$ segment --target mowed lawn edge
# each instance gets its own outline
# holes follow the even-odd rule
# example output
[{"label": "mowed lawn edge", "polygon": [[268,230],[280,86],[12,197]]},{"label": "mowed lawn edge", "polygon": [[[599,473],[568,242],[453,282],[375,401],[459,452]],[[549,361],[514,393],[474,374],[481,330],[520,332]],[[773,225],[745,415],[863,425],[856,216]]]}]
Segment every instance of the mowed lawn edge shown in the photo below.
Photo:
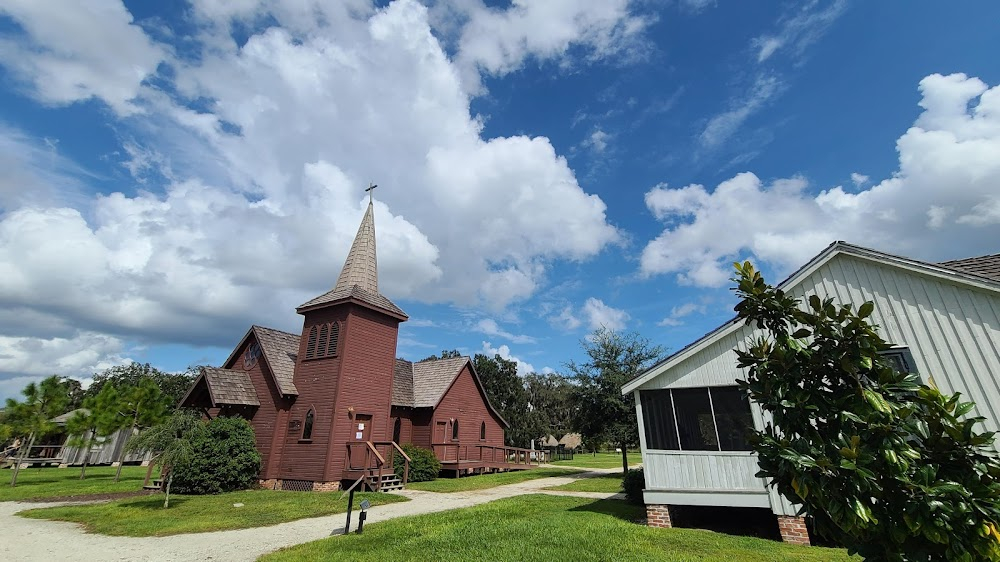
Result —
[{"label": "mowed lawn edge", "polygon": [[570,476],[584,471],[580,469],[565,467],[553,468],[543,467],[526,470],[469,476],[458,478],[440,478],[431,481],[412,483],[407,484],[406,489],[443,493],[450,493],[485,489],[543,478]]},{"label": "mowed lawn edge", "polygon": [[499,500],[473,507],[443,512],[399,518],[366,526],[364,534],[334,537],[283,549],[259,558],[264,562],[299,562],[319,560],[337,561],[368,560],[420,561],[515,560],[547,562],[569,558],[575,561],[630,560],[641,561],[700,561],[755,562],[763,560],[778,562],[860,562],[840,549],[797,546],[764,539],[734,536],[693,529],[656,529],[637,523],[644,509],[619,500],[595,500],[573,497],[533,494]]},{"label": "mowed lawn edge", "polygon": [[622,486],[623,476],[621,472],[616,473],[585,475],[569,483],[555,486],[546,487],[545,490],[579,492],[614,493],[622,492]]},{"label": "mowed lawn edge", "polygon": [[[114,475],[117,468],[108,466],[88,467],[85,479],[80,479],[80,467],[57,468],[51,467],[22,469],[19,473],[16,487],[10,486],[13,469],[0,469],[0,501],[25,501],[90,495],[123,493],[140,491],[149,467],[135,466],[123,466],[120,482],[114,482]],[[151,478],[158,479],[158,470],[154,469]]]},{"label": "mowed lawn edge", "polygon": [[[622,458],[620,453],[580,453],[575,455],[572,460],[562,460],[552,461],[547,464],[563,467],[596,468],[606,469],[622,467]],[[641,462],[641,454],[637,451],[628,453],[629,468],[636,468]]]},{"label": "mowed lawn edge", "polygon": [[[147,537],[264,527],[302,519],[346,512],[347,502],[340,492],[299,492],[264,490],[251,490],[207,496],[171,495],[169,508],[164,509],[162,494],[95,504],[59,506],[21,511],[16,514],[27,518],[66,521],[81,524],[87,532],[115,536]],[[373,506],[410,500],[402,496],[380,493],[356,493],[354,507],[356,511],[362,499],[368,499]]]}]

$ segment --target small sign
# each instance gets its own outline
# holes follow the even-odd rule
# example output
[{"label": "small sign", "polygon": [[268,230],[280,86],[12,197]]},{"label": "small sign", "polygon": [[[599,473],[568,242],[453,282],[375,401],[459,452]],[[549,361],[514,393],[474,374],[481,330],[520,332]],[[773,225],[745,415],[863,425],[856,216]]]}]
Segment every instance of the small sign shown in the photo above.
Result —
[{"label": "small sign", "polygon": [[365,499],[361,501],[360,506],[361,510],[364,511],[370,508],[371,504],[370,504],[369,500]]},{"label": "small sign", "polygon": [[365,424],[363,423],[358,423],[358,430],[360,431],[365,429]]},{"label": "small sign", "polygon": [[358,440],[362,440],[363,438],[363,433],[361,432],[357,432],[356,435],[356,439]]}]

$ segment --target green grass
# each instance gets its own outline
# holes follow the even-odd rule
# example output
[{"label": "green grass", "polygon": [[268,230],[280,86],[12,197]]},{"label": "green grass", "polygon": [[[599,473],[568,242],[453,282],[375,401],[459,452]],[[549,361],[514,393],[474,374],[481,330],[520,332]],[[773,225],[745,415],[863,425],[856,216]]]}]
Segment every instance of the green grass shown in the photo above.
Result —
[{"label": "green grass", "polygon": [[[128,492],[140,490],[148,467],[132,466],[125,466],[122,470],[121,480],[117,483],[113,482],[116,467],[88,467],[84,481],[79,479],[80,467],[58,468],[35,468],[23,469],[19,472],[17,486],[12,488],[9,484],[14,470],[0,470],[0,501],[17,501],[42,498],[50,498],[77,495]],[[158,471],[154,469],[153,478],[157,477]]]},{"label": "green grass", "polygon": [[[341,499],[341,492],[295,492],[264,490],[255,490],[228,493],[212,496],[171,496],[170,507],[163,510],[163,496],[159,494],[106,503],[34,509],[17,513],[23,517],[75,522],[83,525],[87,531],[107,535],[145,537],[260,527],[311,517],[346,512],[347,498]],[[409,501],[403,496],[379,493],[356,494],[354,506],[356,510],[362,499],[368,499],[372,505]],[[243,507],[234,507],[233,503],[243,503]]]},{"label": "green grass", "polygon": [[477,560],[512,560],[550,562],[554,560],[595,561],[618,560],[636,561],[819,562],[846,562],[851,560],[843,550],[796,546],[757,538],[739,537],[692,529],[654,529],[633,522],[642,515],[642,507],[615,500],[596,501],[582,498],[530,495],[496,501],[470,508],[391,520],[366,527],[364,534],[335,537],[289,548],[261,557],[262,561],[277,562],[328,560],[458,561]]},{"label": "green grass", "polygon": [[[573,460],[566,460],[554,461],[549,464],[557,466],[568,466],[586,468],[620,468],[622,465],[621,453],[600,453],[584,453],[576,454]],[[638,451],[634,452],[629,451],[628,456],[629,466],[633,467],[641,463],[641,455]]]},{"label": "green grass", "polygon": [[508,484],[512,484],[540,478],[554,477],[571,475],[580,471],[567,468],[535,468],[527,470],[471,476],[459,478],[440,478],[432,481],[406,484],[408,489],[446,493],[485,489]]},{"label": "green grass", "polygon": [[616,473],[602,474],[597,476],[583,477],[578,479],[573,482],[557,486],[548,487],[547,490],[551,490],[583,492],[617,493],[622,491],[621,488],[623,477],[621,472]]}]

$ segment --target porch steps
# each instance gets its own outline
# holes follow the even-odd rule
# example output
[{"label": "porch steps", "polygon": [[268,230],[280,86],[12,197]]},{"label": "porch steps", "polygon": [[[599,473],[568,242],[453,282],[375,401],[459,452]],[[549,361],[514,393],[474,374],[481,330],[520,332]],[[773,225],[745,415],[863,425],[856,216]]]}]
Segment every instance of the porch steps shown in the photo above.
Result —
[{"label": "porch steps", "polygon": [[383,492],[387,492],[404,489],[401,479],[394,473],[382,474],[381,481],[380,483],[378,474],[373,474],[368,477],[366,483],[369,489]]}]

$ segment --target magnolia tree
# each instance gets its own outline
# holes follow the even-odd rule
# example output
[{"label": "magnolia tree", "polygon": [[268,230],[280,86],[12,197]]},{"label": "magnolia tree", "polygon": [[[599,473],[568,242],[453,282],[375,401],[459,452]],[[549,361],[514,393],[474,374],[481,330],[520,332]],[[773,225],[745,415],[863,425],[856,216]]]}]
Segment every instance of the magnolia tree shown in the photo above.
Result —
[{"label": "magnolia tree", "polygon": [[774,421],[752,437],[762,477],[813,520],[816,532],[873,561],[969,561],[1000,560],[1000,463],[993,448],[993,434],[976,430],[982,417],[967,417],[975,405],[921,383],[918,375],[898,371],[879,354],[890,347],[866,320],[874,309],[870,301],[857,308],[810,296],[807,306],[766,283],[750,263],[736,264],[739,318],[763,332],[749,341],[747,351],[737,351],[740,368],[747,368],[747,380],[740,384]]}]

